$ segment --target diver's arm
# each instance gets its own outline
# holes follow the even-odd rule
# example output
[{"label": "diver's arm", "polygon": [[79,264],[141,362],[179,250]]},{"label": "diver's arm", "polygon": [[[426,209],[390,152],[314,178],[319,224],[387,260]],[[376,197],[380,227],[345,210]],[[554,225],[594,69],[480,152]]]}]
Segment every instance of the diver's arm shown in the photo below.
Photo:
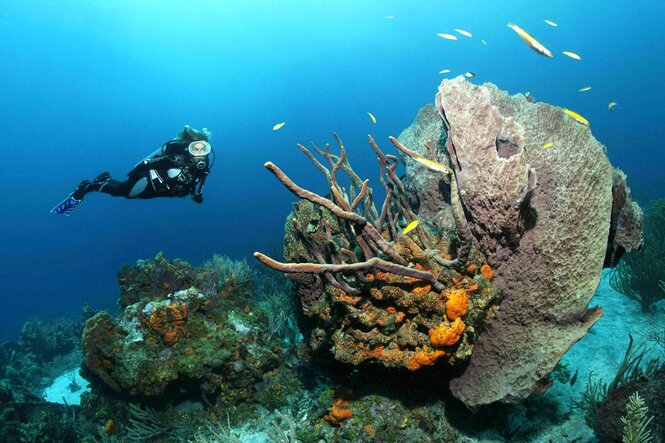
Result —
[{"label": "diver's arm", "polygon": [[199,182],[195,184],[192,190],[192,199],[197,203],[202,203],[203,199],[202,193],[204,188],[205,181],[207,177],[207,171],[206,174],[201,178]]}]

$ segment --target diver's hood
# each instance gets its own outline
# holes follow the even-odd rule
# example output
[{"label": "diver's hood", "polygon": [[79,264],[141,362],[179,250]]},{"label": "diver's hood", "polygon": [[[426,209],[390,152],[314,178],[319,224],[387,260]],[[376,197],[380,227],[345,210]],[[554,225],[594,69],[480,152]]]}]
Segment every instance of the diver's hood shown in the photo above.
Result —
[{"label": "diver's hood", "polygon": [[190,143],[188,147],[188,151],[192,156],[199,157],[207,155],[211,152],[212,149],[210,144],[205,141],[195,141]]}]

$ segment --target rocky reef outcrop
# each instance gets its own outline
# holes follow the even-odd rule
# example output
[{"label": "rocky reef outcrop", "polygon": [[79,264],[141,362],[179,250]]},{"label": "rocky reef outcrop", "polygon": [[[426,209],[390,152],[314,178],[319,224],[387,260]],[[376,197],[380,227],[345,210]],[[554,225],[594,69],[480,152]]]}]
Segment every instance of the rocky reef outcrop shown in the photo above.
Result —
[{"label": "rocky reef outcrop", "polygon": [[[378,211],[368,181],[360,179],[351,168],[344,146],[336,135],[340,154],[333,154],[329,146],[311,148],[324,160],[320,162],[309,148],[298,146],[326,177],[331,193],[326,197],[301,188],[274,164],[265,165],[300,200],[287,220],[284,252],[286,264],[256,252],[259,261],[292,277],[306,317],[310,318],[310,347],[331,353],[338,360],[356,365],[364,363],[414,370],[444,362],[464,367],[464,372],[450,383],[453,394],[471,408],[496,402],[516,403],[548,387],[548,376],[568,348],[583,336],[603,312],[600,308],[587,309],[605,264],[615,264],[624,250],[638,247],[641,241],[641,210],[632,202],[623,174],[611,167],[603,146],[591,136],[590,129],[567,116],[561,109],[544,103],[531,103],[523,95],[510,96],[490,84],[475,86],[461,77],[441,82],[435,105],[422,109],[413,125],[392,141],[406,165],[406,176],[396,175],[397,157],[382,152],[370,136],[370,145],[377,155],[386,198]],[[337,179],[344,173],[351,179],[348,191]]]},{"label": "rocky reef outcrop", "polygon": [[223,390],[225,398],[246,399],[253,395],[252,387],[263,379],[264,375],[279,365],[282,357],[279,347],[271,346],[263,324],[265,320],[255,300],[247,296],[247,285],[252,283],[249,269],[238,268],[235,272],[213,267],[195,268],[181,260],[167,261],[161,253],[153,260],[140,260],[135,267],[126,266],[117,274],[121,285],[120,312],[116,317],[102,311],[86,322],[82,343],[85,358],[84,374],[96,383],[118,393],[141,398],[177,397],[179,391],[204,399],[218,397]]},{"label": "rocky reef outcrop", "polygon": [[[322,149],[312,147],[329,163],[330,169],[322,165],[306,147],[299,147],[327,177],[332,194],[329,199],[301,188],[273,163],[265,165],[289,189],[304,200],[296,204],[287,224],[284,253],[288,263],[280,263],[260,253],[254,253],[260,261],[293,277],[305,316],[314,324],[309,333],[309,345],[316,351],[330,350],[337,360],[352,364],[371,363],[391,368],[404,368],[412,372],[444,360],[454,364],[467,360],[472,352],[476,332],[492,315],[497,295],[490,282],[493,276],[492,270],[477,249],[471,253],[468,240],[463,238],[459,246],[448,236],[438,236],[420,226],[407,195],[405,186],[396,173],[397,157],[383,153],[370,136],[369,142],[379,159],[381,176],[387,195],[380,212],[376,210],[368,180],[361,180],[352,169],[342,141],[336,136],[341,155],[333,154],[327,145]],[[451,191],[453,219],[458,232],[467,232],[457,194]],[[352,185],[348,192],[336,180],[343,172],[351,178]]]}]

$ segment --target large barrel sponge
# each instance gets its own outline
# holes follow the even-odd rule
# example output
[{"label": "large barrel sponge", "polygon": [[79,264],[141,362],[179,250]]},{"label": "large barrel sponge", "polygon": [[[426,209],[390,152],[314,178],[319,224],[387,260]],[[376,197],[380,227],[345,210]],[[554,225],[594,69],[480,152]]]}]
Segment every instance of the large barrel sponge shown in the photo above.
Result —
[{"label": "large barrel sponge", "polygon": [[[590,129],[569,117],[559,108],[543,103],[532,103],[522,94],[511,96],[490,84],[476,86],[459,77],[441,82],[436,99],[437,117],[429,109],[421,112],[413,128],[408,129],[399,137],[415,146],[419,138],[413,134],[435,134],[443,122],[448,135],[439,137],[437,156],[454,166],[461,196],[475,243],[495,269],[495,287],[504,295],[495,320],[481,333],[468,366],[463,374],[450,383],[453,394],[471,408],[498,401],[515,403],[547,387],[546,377],[563,355],[603,315],[600,308],[586,309],[598,285],[610,241],[630,238],[619,246],[629,249],[640,245],[641,212],[632,202],[628,191],[618,189],[605,149],[592,135]],[[611,232],[613,205],[617,192],[623,196],[618,203],[630,213],[632,223],[625,223],[619,228],[626,232]],[[414,186],[427,182],[421,169],[410,167],[407,160],[407,177]],[[552,141],[554,146],[544,149],[544,143]],[[623,210],[614,206],[614,215]],[[626,189],[625,180],[618,184]]]}]

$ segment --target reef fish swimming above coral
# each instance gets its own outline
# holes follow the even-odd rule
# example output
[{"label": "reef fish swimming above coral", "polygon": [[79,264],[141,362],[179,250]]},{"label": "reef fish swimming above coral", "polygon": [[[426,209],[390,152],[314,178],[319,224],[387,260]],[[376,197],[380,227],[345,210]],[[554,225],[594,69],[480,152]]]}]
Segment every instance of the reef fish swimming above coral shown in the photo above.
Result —
[{"label": "reef fish swimming above coral", "polygon": [[[368,180],[361,179],[352,169],[344,145],[335,134],[340,154],[334,154],[328,145],[311,147],[324,161],[319,161],[311,150],[299,144],[299,148],[325,176],[331,193],[327,197],[301,188],[271,161],[264,166],[301,200],[295,204],[286,224],[283,263],[257,252],[255,258],[292,278],[304,315],[313,321],[308,337],[312,350],[331,353],[337,360],[354,365],[371,364],[412,371],[446,362],[463,367],[463,372],[450,383],[452,394],[472,409],[496,401],[515,403],[548,388],[547,377],[562,356],[602,316],[602,308],[587,308],[598,285],[603,267],[615,264],[623,252],[640,246],[642,211],[631,200],[625,181],[616,180],[622,173],[610,165],[603,146],[591,135],[590,129],[567,117],[560,108],[528,100],[523,94],[511,96],[490,84],[475,86],[461,77],[441,82],[434,104],[421,109],[413,125],[392,141],[406,166],[406,177],[397,176],[398,157],[383,153],[370,135],[369,142],[377,157],[386,198],[378,209]],[[351,181],[348,191],[337,182],[343,172]],[[557,140],[556,149],[542,149],[542,140]],[[400,232],[418,219],[418,225],[405,235]]]}]

